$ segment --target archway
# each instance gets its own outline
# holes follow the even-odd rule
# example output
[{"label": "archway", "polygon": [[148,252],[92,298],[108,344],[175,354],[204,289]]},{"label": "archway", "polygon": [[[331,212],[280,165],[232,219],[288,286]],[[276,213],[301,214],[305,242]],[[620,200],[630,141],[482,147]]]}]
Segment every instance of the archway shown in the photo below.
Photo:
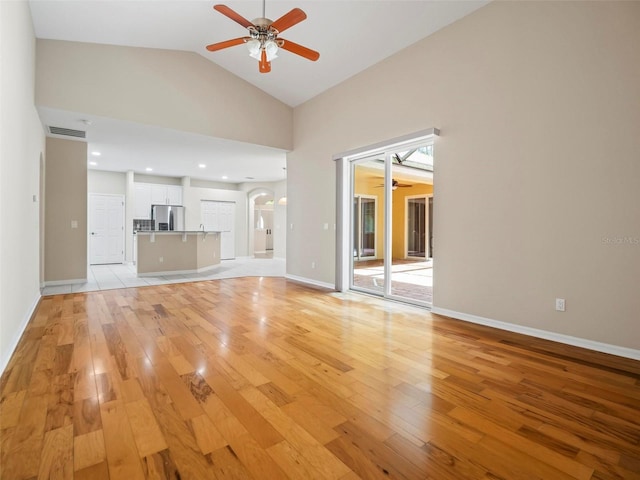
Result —
[{"label": "archway", "polygon": [[247,250],[250,256],[269,258],[273,256],[274,244],[273,246],[274,210],[274,191],[270,189],[261,187],[253,190],[248,193],[248,224],[248,246]]}]

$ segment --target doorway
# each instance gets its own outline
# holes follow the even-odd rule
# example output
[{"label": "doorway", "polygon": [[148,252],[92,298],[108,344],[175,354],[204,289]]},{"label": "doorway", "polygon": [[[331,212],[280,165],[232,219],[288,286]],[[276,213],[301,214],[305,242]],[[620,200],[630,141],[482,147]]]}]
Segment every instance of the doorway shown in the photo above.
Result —
[{"label": "doorway", "polygon": [[89,261],[90,265],[109,264],[122,264],[124,260],[124,196],[120,195],[94,194],[89,194]]},{"label": "doorway", "polygon": [[406,215],[406,230],[405,237],[407,242],[406,253],[406,258],[421,258],[428,259],[433,257],[433,194],[426,195],[407,196],[405,209]]},{"label": "doorway", "polygon": [[253,220],[253,255],[257,258],[272,258],[274,250],[274,199],[273,195],[266,193],[262,193],[255,197],[254,201]]},{"label": "doorway", "polygon": [[[344,226],[339,235],[338,275],[336,284],[340,290],[352,289],[418,305],[431,306],[433,298],[433,139],[437,130],[433,129],[430,134],[400,143],[393,143],[362,154],[343,155],[339,160],[339,174],[338,185],[341,192],[338,200],[342,206],[338,211],[339,221]],[[348,210],[344,206],[348,200],[350,206]]]}]

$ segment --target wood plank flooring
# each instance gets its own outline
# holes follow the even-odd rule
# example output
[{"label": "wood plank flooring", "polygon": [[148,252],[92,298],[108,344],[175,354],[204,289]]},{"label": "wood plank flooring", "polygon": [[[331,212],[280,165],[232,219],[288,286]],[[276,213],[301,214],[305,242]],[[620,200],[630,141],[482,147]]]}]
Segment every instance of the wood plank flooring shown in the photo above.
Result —
[{"label": "wood plank flooring", "polygon": [[330,479],[350,480],[360,478],[517,480],[548,479],[640,479],[640,363],[440,317],[420,309],[353,294],[342,294],[310,288],[279,278],[254,277],[43,297],[0,382],[0,477],[5,480],[42,479]]}]

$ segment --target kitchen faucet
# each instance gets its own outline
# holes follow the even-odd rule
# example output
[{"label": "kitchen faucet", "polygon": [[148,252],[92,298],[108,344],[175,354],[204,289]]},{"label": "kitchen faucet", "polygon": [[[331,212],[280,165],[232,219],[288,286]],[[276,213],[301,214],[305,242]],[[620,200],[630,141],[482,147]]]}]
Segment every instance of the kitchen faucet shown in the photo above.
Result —
[{"label": "kitchen faucet", "polygon": [[200,224],[200,227],[203,232],[204,232],[204,224]]}]

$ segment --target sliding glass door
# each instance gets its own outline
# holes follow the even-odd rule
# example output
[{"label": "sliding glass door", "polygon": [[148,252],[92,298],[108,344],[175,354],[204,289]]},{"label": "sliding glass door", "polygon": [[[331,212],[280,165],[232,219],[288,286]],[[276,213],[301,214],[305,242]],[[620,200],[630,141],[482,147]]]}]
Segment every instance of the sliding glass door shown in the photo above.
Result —
[{"label": "sliding glass door", "polygon": [[351,225],[352,229],[351,241],[353,254],[351,273],[351,283],[353,288],[379,294],[384,293],[385,282],[384,261],[384,216],[380,207],[384,206],[384,155],[356,160],[352,164],[352,171],[353,185],[352,192],[353,204]]},{"label": "sliding glass door", "polygon": [[431,144],[417,144],[398,149],[388,149],[372,155],[349,159],[350,170],[352,207],[351,212],[351,289],[418,304],[431,305],[433,288],[431,248],[432,240],[433,152]]}]

